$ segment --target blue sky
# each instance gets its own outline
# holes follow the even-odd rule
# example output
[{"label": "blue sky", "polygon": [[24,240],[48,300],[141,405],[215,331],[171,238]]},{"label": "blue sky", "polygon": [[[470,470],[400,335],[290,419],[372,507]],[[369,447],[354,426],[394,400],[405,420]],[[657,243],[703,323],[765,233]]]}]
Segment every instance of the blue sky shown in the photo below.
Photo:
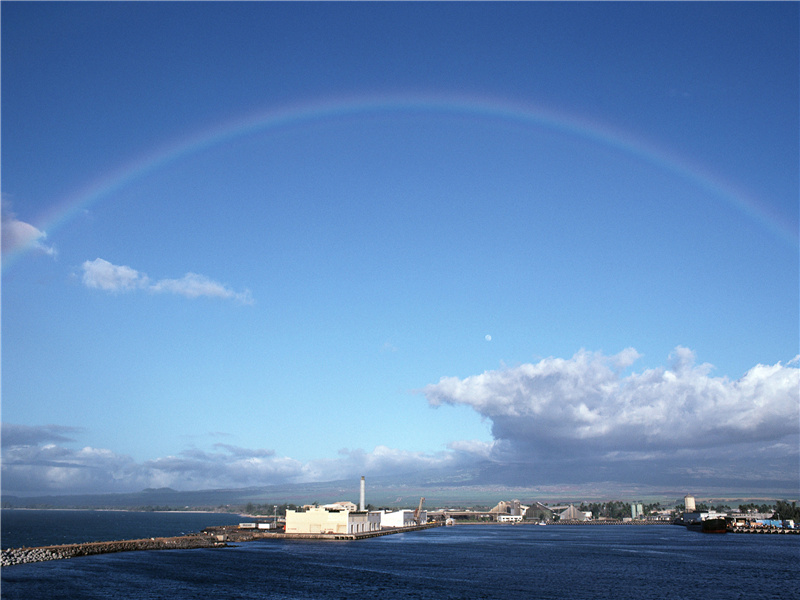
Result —
[{"label": "blue sky", "polygon": [[327,3],[2,3],[2,171],[3,217],[2,340],[3,493],[36,493],[232,487],[425,472],[471,472],[474,481],[531,486],[564,482],[643,482],[655,486],[798,490],[798,288],[798,5],[794,3],[494,3],[397,4]]}]

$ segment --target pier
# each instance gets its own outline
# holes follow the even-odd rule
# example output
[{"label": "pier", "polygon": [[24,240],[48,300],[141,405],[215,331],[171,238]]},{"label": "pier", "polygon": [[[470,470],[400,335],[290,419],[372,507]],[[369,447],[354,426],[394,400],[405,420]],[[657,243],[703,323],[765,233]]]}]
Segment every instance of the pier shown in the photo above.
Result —
[{"label": "pier", "polygon": [[29,548],[5,549],[0,557],[0,566],[5,567],[16,564],[21,564],[71,558],[83,556],[129,551],[223,547],[225,543],[221,542],[210,536],[197,534],[184,536],[151,538],[134,540],[91,542]]},{"label": "pier", "polygon": [[800,529],[788,528],[764,527],[749,527],[735,526],[728,529],[728,532],[733,533],[759,534],[766,535],[800,535]]}]

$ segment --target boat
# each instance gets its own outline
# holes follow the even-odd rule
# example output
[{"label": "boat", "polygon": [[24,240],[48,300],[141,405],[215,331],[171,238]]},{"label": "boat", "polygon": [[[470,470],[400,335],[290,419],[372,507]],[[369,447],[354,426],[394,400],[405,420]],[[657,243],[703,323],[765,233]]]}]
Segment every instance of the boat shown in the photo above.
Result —
[{"label": "boat", "polygon": [[704,533],[727,533],[727,524],[725,518],[710,518],[703,520],[697,520],[689,521],[684,523],[687,529],[692,531],[696,531]]}]

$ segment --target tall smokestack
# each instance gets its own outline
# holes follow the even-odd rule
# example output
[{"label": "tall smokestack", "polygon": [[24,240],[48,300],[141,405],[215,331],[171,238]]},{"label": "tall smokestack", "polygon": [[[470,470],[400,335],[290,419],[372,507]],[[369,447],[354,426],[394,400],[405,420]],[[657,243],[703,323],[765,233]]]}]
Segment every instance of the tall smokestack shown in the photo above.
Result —
[{"label": "tall smokestack", "polygon": [[365,511],[365,477],[361,475],[360,488],[360,494],[359,511]]}]

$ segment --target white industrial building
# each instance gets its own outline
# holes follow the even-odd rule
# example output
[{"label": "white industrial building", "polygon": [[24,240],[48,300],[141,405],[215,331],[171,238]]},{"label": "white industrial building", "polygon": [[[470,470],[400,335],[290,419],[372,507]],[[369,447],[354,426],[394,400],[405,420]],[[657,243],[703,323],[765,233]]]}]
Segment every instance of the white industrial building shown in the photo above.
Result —
[{"label": "white industrial building", "polygon": [[379,512],[353,511],[320,507],[310,507],[305,510],[298,511],[286,510],[286,524],[285,533],[290,534],[335,534],[340,533],[349,534],[379,531],[381,527],[381,518]]},{"label": "white industrial building", "polygon": [[381,512],[365,511],[365,479],[362,475],[360,483],[360,496],[358,508],[354,503],[347,501],[342,501],[322,506],[305,506],[299,511],[287,509],[285,530],[286,534],[351,534],[377,531],[381,530]]},{"label": "white industrial building", "polygon": [[497,514],[497,521],[501,523],[518,523],[523,521],[523,515],[503,514]]},{"label": "white industrial building", "polygon": [[[392,527],[390,528],[415,526],[417,523],[415,516],[416,511],[407,509],[389,512],[380,511],[380,523],[382,528]],[[427,511],[423,510],[419,514],[419,523],[427,523]]]}]

